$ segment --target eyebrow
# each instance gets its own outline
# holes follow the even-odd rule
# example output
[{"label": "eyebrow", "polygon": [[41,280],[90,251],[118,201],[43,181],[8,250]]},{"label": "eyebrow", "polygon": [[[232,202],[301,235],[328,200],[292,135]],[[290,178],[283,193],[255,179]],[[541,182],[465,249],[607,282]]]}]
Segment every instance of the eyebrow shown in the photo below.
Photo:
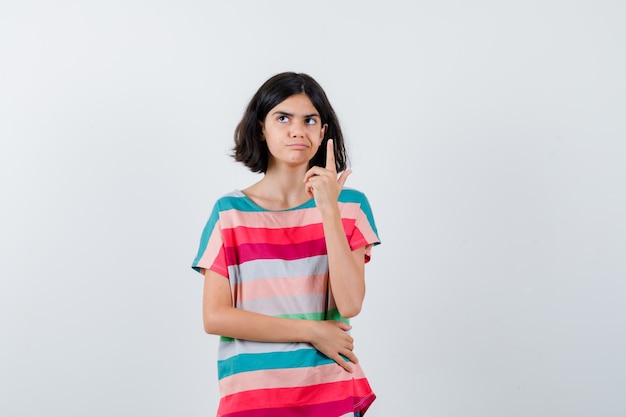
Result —
[{"label": "eyebrow", "polygon": [[[290,116],[290,117],[294,116],[294,114],[282,111],[276,111],[271,115],[277,115]],[[317,113],[313,113],[309,114],[306,114],[302,117],[307,118],[316,117],[320,118],[321,116]]]}]

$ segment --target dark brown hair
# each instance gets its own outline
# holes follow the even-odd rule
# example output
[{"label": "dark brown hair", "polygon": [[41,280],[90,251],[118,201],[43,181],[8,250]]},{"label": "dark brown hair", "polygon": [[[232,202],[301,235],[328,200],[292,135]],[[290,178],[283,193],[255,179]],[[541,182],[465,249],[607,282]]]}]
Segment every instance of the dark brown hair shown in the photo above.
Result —
[{"label": "dark brown hair", "polygon": [[236,161],[241,162],[249,168],[252,172],[265,173],[268,166],[268,150],[266,142],[262,140],[262,125],[269,111],[283,101],[293,95],[303,93],[307,95],[320,115],[321,123],[327,125],[323,140],[317,152],[309,163],[309,167],[316,166],[325,166],[326,160],[326,143],[329,138],[333,140],[336,168],[339,173],[347,168],[348,158],[341,130],[338,119],[323,89],[312,77],[304,73],[284,72],[276,75],[267,80],[258,90],[249,103],[244,114],[235,131],[234,137],[235,143],[232,155]]}]

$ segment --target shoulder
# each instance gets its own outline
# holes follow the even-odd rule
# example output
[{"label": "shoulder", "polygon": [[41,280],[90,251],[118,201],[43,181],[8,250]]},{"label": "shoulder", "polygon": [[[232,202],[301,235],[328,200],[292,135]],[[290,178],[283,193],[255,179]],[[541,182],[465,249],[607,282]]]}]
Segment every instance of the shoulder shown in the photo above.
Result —
[{"label": "shoulder", "polygon": [[358,203],[362,201],[367,199],[364,193],[356,189],[345,187],[341,191],[339,197],[339,202],[352,203]]},{"label": "shoulder", "polygon": [[249,203],[248,199],[242,191],[238,190],[234,190],[230,192],[225,194],[224,194],[216,200],[213,210],[215,212],[221,212],[235,209],[236,210],[245,210],[245,208]]},{"label": "shoulder", "polygon": [[340,192],[339,201],[342,207],[352,207],[355,211],[357,216],[364,216],[374,226],[374,218],[372,208],[365,194],[358,190],[350,188],[345,188]]}]

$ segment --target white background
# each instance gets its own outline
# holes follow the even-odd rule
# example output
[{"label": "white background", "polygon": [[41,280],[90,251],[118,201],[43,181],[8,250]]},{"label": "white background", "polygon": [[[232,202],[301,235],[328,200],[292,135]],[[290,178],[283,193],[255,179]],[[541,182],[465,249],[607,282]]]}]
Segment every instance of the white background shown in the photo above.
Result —
[{"label": "white background", "polygon": [[189,268],[214,199],[259,179],[229,157],[233,130],[251,96],[267,77],[286,70],[309,73],[323,85],[345,128],[354,172],[347,184],[368,193],[383,242],[367,268],[368,294],[363,313],[353,321],[356,351],[379,397],[368,413],[372,417],[626,416],[626,185],[626,4],[622,1],[273,1],[4,1],[0,9],[0,417],[88,416],[213,417],[218,399],[215,364],[217,338],[203,334],[201,319],[201,277]]}]

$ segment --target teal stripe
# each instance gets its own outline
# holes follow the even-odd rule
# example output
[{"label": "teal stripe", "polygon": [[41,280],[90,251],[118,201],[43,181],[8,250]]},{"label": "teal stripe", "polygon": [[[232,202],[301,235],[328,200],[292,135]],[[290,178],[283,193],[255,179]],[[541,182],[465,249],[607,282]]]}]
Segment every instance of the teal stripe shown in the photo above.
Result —
[{"label": "teal stripe", "polygon": [[345,203],[360,203],[363,199],[363,193],[354,189],[348,188],[344,188],[341,192],[339,197],[339,201]]},{"label": "teal stripe", "polygon": [[200,259],[204,253],[208,244],[210,238],[214,228],[217,223],[219,219],[219,211],[217,206],[215,206],[212,211],[211,215],[209,218],[201,236],[201,238],[198,252],[192,264],[192,268],[200,273],[200,269],[197,265]]},{"label": "teal stripe", "polygon": [[220,379],[239,373],[262,370],[313,367],[333,363],[333,361],[313,348],[287,352],[282,352],[251,354],[240,354],[234,357],[224,360],[218,361],[218,374]]},{"label": "teal stripe", "polygon": [[[267,210],[260,207],[250,201],[247,197],[236,195],[229,195],[221,197],[218,201],[219,211],[224,211],[234,209],[245,212],[263,212]],[[364,194],[356,189],[345,188],[340,192],[339,201],[345,203],[355,203],[363,205],[363,211],[367,214],[369,219],[373,219],[370,206]],[[285,211],[302,209],[315,207],[315,203],[314,199],[311,199],[303,204]]]},{"label": "teal stripe", "polygon": [[[247,197],[243,196],[225,196],[220,199],[220,210],[223,211],[233,209],[244,212],[267,212],[268,210],[260,207],[250,201]],[[293,211],[301,209],[311,208],[315,207],[315,203],[313,199],[311,199],[303,204],[293,208],[284,211]]]},{"label": "teal stripe", "polygon": [[265,210],[253,204],[245,197],[229,196],[225,196],[227,197],[222,197],[219,201],[220,206],[220,210],[223,211],[234,209],[239,211],[248,212],[260,212]]}]

